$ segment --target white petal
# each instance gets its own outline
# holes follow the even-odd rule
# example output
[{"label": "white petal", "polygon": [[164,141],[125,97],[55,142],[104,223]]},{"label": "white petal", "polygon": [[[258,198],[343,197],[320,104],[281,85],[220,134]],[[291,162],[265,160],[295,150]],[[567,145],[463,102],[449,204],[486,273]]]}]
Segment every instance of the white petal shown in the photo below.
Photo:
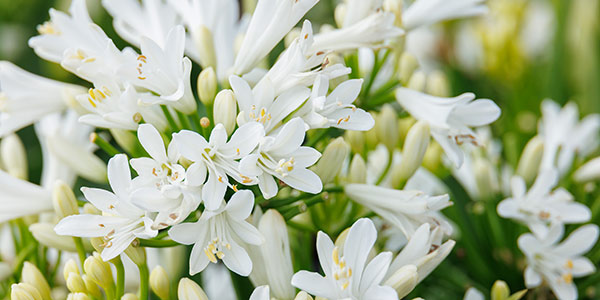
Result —
[{"label": "white petal", "polygon": [[[349,267],[357,274],[362,274],[369,252],[373,247],[377,236],[377,232],[373,223],[370,219],[362,218],[355,222],[350,229],[343,248],[343,255]],[[360,277],[358,276],[353,276],[351,285],[354,292],[357,288],[358,290]]]},{"label": "white petal", "polygon": [[533,288],[538,286],[541,284],[542,280],[541,276],[531,267],[529,266],[525,269],[525,273],[524,275],[525,279],[525,283],[528,289],[529,288]]},{"label": "white petal", "polygon": [[259,154],[250,154],[241,159],[239,166],[239,168],[240,172],[246,176],[259,176],[263,173],[262,169],[258,167],[257,163],[258,157],[259,159]]},{"label": "white petal", "polygon": [[268,285],[264,285],[262,286],[256,287],[255,289],[250,296],[249,300],[270,300],[270,296],[269,287]]},{"label": "white petal", "polygon": [[252,262],[248,254],[244,248],[233,242],[230,250],[226,248],[222,250],[225,255],[222,259],[227,268],[236,273],[242,276],[248,276],[252,270]]},{"label": "white petal", "polygon": [[316,246],[317,253],[321,267],[326,276],[332,276],[331,272],[332,270],[332,256],[334,247],[335,247],[331,239],[326,234],[321,231],[319,231],[317,235]]},{"label": "white petal", "polygon": [[163,196],[163,194],[157,189],[153,187],[146,187],[140,188],[132,192],[131,197],[132,204],[137,206],[146,211],[155,212],[161,212],[170,211],[176,208],[181,203],[178,201],[174,201]]},{"label": "white petal", "polygon": [[350,79],[352,80],[347,80],[338,85],[327,97],[327,103],[335,103],[339,102],[343,104],[349,104],[354,102],[357,98],[360,92],[362,86],[363,80],[361,79]]},{"label": "white petal", "polygon": [[189,166],[187,170],[186,171],[186,184],[190,186],[198,186],[202,185],[205,181],[207,176],[207,169],[205,164],[201,162],[196,162]]},{"label": "white petal", "polygon": [[251,213],[254,206],[254,196],[250,190],[241,190],[236,192],[227,203],[225,210],[229,216],[236,220],[245,220]]},{"label": "white petal", "polygon": [[458,120],[462,123],[471,126],[475,127],[482,126],[489,124],[493,122],[499,118],[501,111],[497,104],[491,100],[487,99],[478,99],[467,104],[458,106],[452,113],[452,118]]},{"label": "white petal", "polygon": [[394,300],[398,299],[398,295],[395,290],[391,287],[387,286],[373,286],[367,290],[361,299],[368,300]]},{"label": "white petal", "polygon": [[313,172],[309,170],[305,169],[295,169],[284,177],[279,177],[282,181],[295,189],[310,193],[316,194],[322,191],[322,185],[323,187],[320,177]]},{"label": "white petal", "polygon": [[250,122],[241,126],[236,130],[234,132],[230,140],[227,144],[220,150],[227,155],[231,155],[237,158],[241,158],[249,154],[258,144],[260,140],[264,135],[264,127],[260,123],[254,122]]},{"label": "white petal", "polygon": [[328,280],[317,273],[302,270],[294,274],[292,278],[291,284],[296,287],[307,292],[312,295],[330,299],[336,299],[336,296],[332,289],[337,288],[330,284]]},{"label": "white petal", "polygon": [[200,243],[203,239],[203,234],[206,230],[206,225],[198,222],[193,223],[182,223],[175,226],[170,229],[168,233],[171,238],[175,241],[179,243],[187,245],[192,244],[197,242]]},{"label": "white petal", "polygon": [[259,186],[261,193],[265,199],[269,199],[277,195],[278,191],[278,187],[277,183],[273,177],[273,176],[265,172],[259,176]]},{"label": "white petal", "polygon": [[571,257],[580,255],[585,253],[589,251],[595,244],[598,238],[599,232],[598,226],[594,224],[589,224],[581,227],[576,230],[569,235],[569,237],[554,249],[558,255],[571,256]]},{"label": "white petal", "polygon": [[392,259],[392,252],[382,252],[370,261],[366,267],[361,278],[359,290],[362,292],[368,290],[372,287],[379,286],[385,275]]},{"label": "white petal", "polygon": [[302,144],[304,140],[305,134],[305,125],[304,121],[300,118],[294,118],[287,122],[282,128],[275,139],[274,143],[269,147],[269,153],[276,156],[287,156],[291,153],[299,148]]},{"label": "white petal", "polygon": [[141,124],[138,128],[138,138],[143,147],[148,153],[151,157],[159,162],[163,163],[167,161],[167,157],[165,149],[165,145],[163,140],[159,132],[152,125],[148,124]]},{"label": "white petal", "polygon": [[204,270],[209,263],[210,262],[207,256],[204,251],[204,247],[207,246],[202,243],[195,243],[190,254],[189,267],[189,271],[190,275],[196,274]]},{"label": "white petal", "polygon": [[173,141],[176,145],[179,152],[182,156],[190,160],[195,161],[202,161],[202,151],[209,147],[209,146],[205,139],[199,134],[195,132],[187,130],[183,130],[178,133],[173,134]]},{"label": "white petal", "polygon": [[107,170],[108,179],[111,187],[113,191],[118,197],[122,198],[126,198],[129,192],[130,185],[131,179],[131,175],[129,166],[127,156],[123,154],[118,154],[109,160]]},{"label": "white petal", "polygon": [[129,219],[116,217],[96,215],[83,214],[81,215],[74,215],[63,218],[54,228],[55,232],[60,235],[65,235],[81,237],[98,237],[107,235],[112,229],[117,228],[126,224],[130,221]]},{"label": "white petal", "polygon": [[572,260],[574,261],[573,262],[573,268],[572,270],[573,276],[577,277],[581,277],[589,275],[595,272],[596,268],[594,264],[587,258],[583,257]]},{"label": "white petal", "polygon": [[114,258],[126,250],[136,237],[130,233],[118,237],[111,240],[111,247],[106,247],[102,250],[101,257],[104,261],[108,261]]},{"label": "white petal", "polygon": [[[208,210],[214,210],[218,209],[223,201],[227,187],[227,178],[225,175],[221,175],[215,171],[209,171],[208,181],[206,183],[203,187],[202,192],[202,197],[204,204]],[[221,178],[222,182],[218,180]]]},{"label": "white petal", "polygon": [[245,221],[231,221],[232,226],[234,231],[240,238],[240,239],[249,244],[254,245],[259,245],[263,244],[264,240],[265,240],[262,234],[258,230],[258,229],[251,224]]}]

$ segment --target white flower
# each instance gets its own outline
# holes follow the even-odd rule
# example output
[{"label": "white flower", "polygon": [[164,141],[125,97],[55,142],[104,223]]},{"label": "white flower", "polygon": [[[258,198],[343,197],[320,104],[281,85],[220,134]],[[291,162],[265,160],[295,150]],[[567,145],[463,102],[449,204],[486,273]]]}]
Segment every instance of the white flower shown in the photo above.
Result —
[{"label": "white flower", "polygon": [[600,179],[600,157],[597,157],[590,160],[577,169],[573,175],[574,180],[578,182],[584,182],[589,181],[596,180]]},{"label": "white flower", "polygon": [[527,257],[528,264],[524,273],[526,288],[531,288],[536,287],[542,284],[542,279],[550,285],[550,287],[557,298],[562,300],[577,299],[577,289],[573,281],[573,277],[582,277],[594,273],[596,269],[592,262],[588,258],[581,256],[590,250],[595,244],[598,238],[598,225],[590,224],[581,227],[571,233],[567,239],[558,244],[563,235],[564,230],[562,225],[552,227],[548,234],[545,238],[540,239],[529,233],[521,235],[518,240],[519,247]]},{"label": "white flower", "polygon": [[550,225],[563,224],[583,223],[589,221],[591,217],[591,212],[589,208],[583,204],[575,202],[572,195],[563,188],[559,188],[553,191],[552,190],[558,183],[559,176],[557,170],[548,170],[539,174],[529,191],[526,191],[526,183],[521,177],[517,176],[513,177],[511,181],[512,191],[512,198],[506,199],[499,203],[497,208],[499,216],[515,219],[524,223],[529,227],[531,231],[540,237],[544,237],[548,232]]},{"label": "white flower", "polygon": [[587,116],[580,121],[578,119],[578,109],[575,103],[568,103],[561,109],[558,104],[551,100],[544,100],[542,103],[542,118],[538,125],[538,134],[544,138],[544,150],[540,167],[540,171],[556,167],[561,175],[565,174],[571,167],[576,153],[582,157],[584,157],[597,149],[599,144],[598,135],[600,131],[600,114],[591,114]]},{"label": "white flower", "polygon": [[385,40],[402,35],[404,32],[403,30],[394,26],[394,14],[382,11],[374,13],[354,24],[343,28],[320,33],[314,36],[314,41],[308,52],[314,53],[321,51],[342,51],[356,49],[362,47],[373,47],[381,45]]},{"label": "white flower", "polygon": [[404,28],[409,30],[447,20],[479,15],[483,14],[487,12],[487,8],[483,0],[455,0],[451,1],[443,0],[416,0],[402,13],[402,20]]},{"label": "white flower", "polygon": [[[236,130],[227,142],[227,133],[222,124],[217,124],[211,134],[208,142],[199,134],[192,131],[184,130],[173,135],[173,139],[181,155],[187,159],[197,163],[204,164],[208,172],[208,180],[204,185],[202,191],[202,198],[207,209],[211,210],[215,210],[220,207],[228,185],[234,189],[238,189],[234,185],[230,185],[227,175],[231,176],[235,180],[240,183],[246,185],[252,185],[257,183],[257,177],[247,175],[240,172],[238,160],[246,156],[255,149],[261,139],[264,135],[264,130],[261,124],[255,122],[251,122],[241,126]],[[193,180],[196,182],[202,181],[190,177],[189,180]],[[199,176],[207,176],[197,173],[195,173]]]},{"label": "white flower", "polygon": [[51,189],[42,187],[24,180],[16,178],[1,170],[0,171],[0,204],[3,208],[0,212],[0,223],[21,217],[31,215],[35,215],[45,211],[51,211],[53,208],[51,196],[52,194]]},{"label": "white flower", "polygon": [[406,88],[398,88],[396,91],[396,98],[398,102],[413,117],[418,120],[424,121],[429,123],[433,138],[441,145],[449,159],[459,168],[462,164],[464,159],[464,155],[459,146],[466,142],[472,143],[474,145],[481,145],[476,135],[470,128],[487,125],[495,121],[500,115],[500,109],[492,100],[486,99],[479,99],[475,100],[475,95],[471,93],[465,93],[459,96],[452,98],[445,98],[432,96]]},{"label": "white flower", "polygon": [[69,106],[73,106],[77,105],[74,100],[75,95],[85,93],[85,89],[83,87],[71,84],[63,83],[32,74],[22,69],[7,61],[0,61],[0,138],[32,124],[47,115],[65,110]]},{"label": "white flower", "polygon": [[353,79],[347,80],[338,85],[329,95],[327,95],[329,88],[329,77],[318,75],[314,82],[311,96],[307,102],[295,115],[301,116],[306,123],[312,128],[324,128],[333,127],[348,130],[356,130],[365,131],[371,129],[374,125],[374,119],[370,114],[362,109],[358,108],[352,104],[357,98],[360,92],[363,81],[362,79]]},{"label": "white flower", "polygon": [[318,175],[306,168],[314,164],[322,155],[314,148],[301,146],[304,140],[305,134],[305,125],[301,118],[294,118],[283,125],[281,130],[274,136],[267,136],[262,139],[259,145],[257,152],[249,155],[243,158],[240,163],[240,171],[245,174],[259,177],[258,185],[264,198],[267,199],[274,197],[278,191],[278,185],[274,178],[277,178],[285,183],[295,189],[314,194],[319,193],[322,189],[322,183]]},{"label": "white flower", "polygon": [[216,211],[205,210],[199,220],[194,223],[184,223],[177,225],[169,230],[169,236],[174,240],[183,244],[194,244],[190,257],[190,275],[195,274],[205,269],[209,262],[216,263],[219,258],[232,271],[243,276],[248,276],[252,269],[252,262],[246,250],[239,245],[240,241],[253,245],[259,245],[263,243],[264,239],[257,229],[244,220],[250,215],[254,204],[254,200],[252,192],[248,190],[242,190],[235,193],[226,204],[222,202],[220,207]]},{"label": "white flower", "polygon": [[[169,143],[167,152],[159,132],[150,124],[141,124],[138,129],[138,137],[141,144],[151,158],[145,157],[131,159],[130,164],[139,176],[133,179],[134,186],[139,187],[132,192],[131,198],[133,204],[147,211],[158,212],[153,228],[160,229],[181,222],[193,211],[197,208],[201,201],[200,194],[200,188],[206,177],[206,166],[202,163],[194,163],[186,170],[178,163],[179,155],[174,142]],[[189,172],[190,176],[186,177]]]},{"label": "white flower", "polygon": [[255,288],[250,296],[249,300],[270,300],[270,290],[268,285],[262,285],[264,286],[259,286]]},{"label": "white flower", "polygon": [[463,300],[485,300],[485,297],[482,292],[473,287],[470,287],[466,292],[464,296]]},{"label": "white flower", "polygon": [[368,256],[374,245],[377,237],[377,232],[372,220],[362,218],[353,224],[344,243],[343,249],[339,249],[326,234],[320,231],[317,236],[317,252],[321,267],[325,275],[324,277],[317,273],[305,271],[299,271],[292,278],[292,285],[309,293],[316,296],[331,299],[397,299],[398,297],[394,289],[388,286],[382,286],[381,282],[386,273],[393,255],[389,252],[380,253],[367,264]]},{"label": "white flower", "polygon": [[234,74],[240,75],[248,72],[275,47],[278,42],[291,30],[306,13],[310,9],[319,1],[317,0],[259,0],[255,9],[234,64]]},{"label": "white flower", "polygon": [[375,12],[379,9],[381,9],[384,0],[347,0],[338,5],[344,5],[343,24],[341,24],[341,27],[348,27],[364,19]]},{"label": "white flower", "polygon": [[252,89],[245,80],[237,76],[231,76],[229,80],[236,97],[240,111],[237,120],[238,125],[242,125],[246,123],[255,121],[262,124],[267,134],[279,126],[282,121],[304,103],[308,98],[311,92],[308,88],[301,86],[296,86],[287,90],[275,98],[275,90],[269,79],[261,81],[261,84]]},{"label": "white flower", "polygon": [[441,227],[446,234],[452,233],[452,226],[439,215],[439,211],[451,205],[452,205],[448,195],[432,196],[427,195],[420,191],[396,190],[372,185],[362,184],[349,184],[345,186],[345,193],[353,200],[369,208],[396,226],[409,238],[413,235],[419,226],[424,223],[428,223],[433,227]]},{"label": "white flower", "polygon": [[109,160],[108,167],[108,174],[109,182],[113,192],[94,188],[81,188],[85,198],[104,213],[103,215],[95,215],[85,214],[68,216],[60,221],[55,228],[56,234],[83,237],[104,237],[105,241],[101,255],[103,260],[107,261],[122,253],[136,238],[153,238],[159,231],[151,229],[153,222],[144,211],[134,206],[131,202],[130,195],[132,188],[131,176],[126,155],[118,154]]}]

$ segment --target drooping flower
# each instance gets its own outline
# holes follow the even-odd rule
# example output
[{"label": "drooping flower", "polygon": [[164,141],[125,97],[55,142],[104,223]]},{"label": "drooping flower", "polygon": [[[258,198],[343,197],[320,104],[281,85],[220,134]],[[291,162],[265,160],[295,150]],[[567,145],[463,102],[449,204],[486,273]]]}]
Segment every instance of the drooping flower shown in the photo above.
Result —
[{"label": "drooping flower", "polygon": [[314,164],[322,155],[314,148],[301,146],[304,140],[305,132],[305,125],[301,118],[294,118],[283,125],[281,130],[274,136],[267,136],[262,139],[256,152],[245,157],[241,160],[240,169],[242,172],[259,178],[259,187],[264,198],[267,199],[274,197],[278,191],[278,185],[274,178],[277,178],[293,188],[302,191],[312,193],[319,193],[322,188],[322,183],[318,175],[306,168]]},{"label": "drooping flower", "polygon": [[405,29],[409,30],[447,20],[455,19],[479,15],[483,14],[487,12],[487,7],[484,2],[484,0],[456,0],[452,1],[440,0],[415,0],[402,14],[402,22]]},{"label": "drooping flower", "polygon": [[[207,209],[212,210],[216,210],[220,207],[228,185],[235,190],[235,185],[230,185],[229,181],[227,176],[231,176],[236,182],[246,185],[252,185],[257,183],[257,178],[253,176],[244,174],[239,170],[239,164],[238,160],[246,156],[254,150],[264,135],[264,130],[262,125],[256,122],[251,122],[239,127],[227,142],[227,133],[222,124],[217,124],[211,134],[208,142],[199,134],[193,131],[183,130],[173,135],[173,139],[180,154],[187,159],[197,163],[204,164],[208,172],[208,179],[204,185],[202,191],[202,198]],[[189,179],[197,182],[202,181],[190,177]],[[197,171],[197,176],[202,176]]]},{"label": "drooping flower", "polygon": [[253,193],[248,190],[242,190],[235,193],[227,203],[222,202],[217,210],[205,210],[199,220],[194,223],[183,223],[175,226],[169,230],[169,236],[176,241],[183,244],[194,244],[190,257],[189,267],[191,275],[203,271],[210,262],[215,263],[220,259],[232,271],[243,276],[248,276],[252,269],[252,262],[247,252],[239,243],[239,240],[252,245],[261,245],[265,239],[256,228],[246,221],[252,210],[254,203]]},{"label": "drooping flower", "polygon": [[459,146],[466,142],[468,142],[476,146],[480,144],[476,135],[469,127],[477,127],[487,125],[495,121],[500,115],[500,109],[492,100],[486,99],[479,99],[475,100],[475,95],[471,93],[465,93],[453,98],[436,97],[406,88],[398,88],[396,91],[396,99],[401,106],[413,117],[418,120],[424,121],[429,123],[432,136],[442,147],[450,160],[454,163],[456,167],[460,167],[464,159],[464,155]]},{"label": "drooping flower", "polygon": [[151,238],[157,235],[157,230],[152,229],[153,221],[145,212],[132,204],[130,196],[132,189],[132,181],[127,157],[123,154],[118,154],[109,160],[108,167],[108,174],[109,182],[113,192],[95,188],[82,188],[82,192],[87,200],[104,213],[104,215],[94,215],[88,214],[72,215],[63,219],[56,225],[55,230],[57,234],[81,237],[103,237],[105,241],[101,255],[103,260],[107,261],[122,253],[136,238]]},{"label": "drooping flower", "polygon": [[565,300],[572,300],[577,299],[578,295],[577,288],[573,282],[573,278],[586,276],[595,272],[596,268],[590,260],[582,255],[590,250],[595,244],[598,238],[599,231],[597,225],[590,224],[581,227],[570,234],[563,242],[559,243],[564,233],[564,229],[562,225],[553,226],[548,233],[546,237],[540,238],[528,233],[521,235],[518,240],[519,247],[523,252],[527,258],[528,264],[524,272],[525,284],[528,288],[538,287],[544,281],[548,284],[557,298]]},{"label": "drooping flower", "polygon": [[512,197],[504,200],[499,203],[497,209],[500,216],[518,220],[529,226],[530,230],[539,237],[543,237],[548,233],[550,226],[555,225],[582,223],[589,221],[591,217],[591,212],[589,208],[583,204],[574,201],[573,195],[563,188],[559,188],[552,190],[558,183],[559,176],[557,170],[548,170],[539,174],[532,187],[527,191],[525,182],[522,178],[517,176],[513,177],[511,181],[512,191]]},{"label": "drooping flower", "polygon": [[383,252],[367,263],[368,256],[375,243],[377,232],[372,221],[364,218],[355,222],[351,227],[342,249],[338,248],[325,233],[320,231],[317,236],[317,252],[322,270],[325,276],[313,272],[299,271],[292,278],[292,285],[313,295],[330,299],[397,299],[398,295],[390,286],[382,286],[381,283],[388,269],[392,256],[390,252]]}]

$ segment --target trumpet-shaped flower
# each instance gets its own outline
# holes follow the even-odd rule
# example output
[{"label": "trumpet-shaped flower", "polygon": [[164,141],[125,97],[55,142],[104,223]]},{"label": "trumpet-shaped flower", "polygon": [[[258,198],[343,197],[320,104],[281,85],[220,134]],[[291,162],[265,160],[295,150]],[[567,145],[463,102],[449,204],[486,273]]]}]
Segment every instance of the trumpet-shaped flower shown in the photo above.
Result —
[{"label": "trumpet-shaped flower", "polygon": [[368,256],[374,245],[377,237],[377,232],[372,221],[364,218],[355,222],[351,227],[342,249],[338,248],[325,233],[320,231],[317,236],[317,252],[321,267],[325,275],[324,277],[317,273],[305,271],[299,271],[292,278],[292,285],[309,293],[316,296],[331,299],[399,299],[394,289],[388,286],[382,286],[381,283],[387,271],[393,255],[389,252],[381,253],[367,263]]},{"label": "trumpet-shaped flower", "polygon": [[104,249],[101,254],[102,260],[107,261],[122,253],[136,238],[152,238],[159,232],[152,229],[153,220],[148,217],[147,213],[133,205],[131,201],[132,183],[127,157],[123,154],[118,154],[109,160],[108,167],[108,174],[109,182],[113,192],[94,188],[81,188],[85,198],[97,208],[102,211],[103,215],[82,214],[69,216],[63,219],[56,225],[55,230],[57,234],[81,237],[103,237],[105,241],[103,245]]},{"label": "trumpet-shaped flower", "polygon": [[577,288],[573,282],[573,278],[586,276],[595,272],[596,268],[590,260],[582,255],[590,250],[595,244],[598,238],[599,231],[597,225],[590,224],[581,227],[571,233],[567,239],[560,243],[558,241],[562,238],[564,229],[562,225],[553,226],[546,237],[541,239],[529,233],[521,235],[518,240],[518,246],[527,258],[527,265],[524,275],[527,288],[531,288],[539,286],[543,280],[548,284],[557,298],[565,300],[573,300],[578,298]]},{"label": "trumpet-shaped flower", "polygon": [[452,232],[452,226],[439,215],[439,211],[451,205],[452,205],[448,195],[432,196],[427,195],[420,191],[412,191],[398,190],[364,184],[349,184],[345,186],[345,192],[350,198],[372,210],[396,226],[404,233],[407,238],[411,237],[419,226],[424,223],[429,223],[433,228],[440,227],[447,235]]},{"label": "trumpet-shaped flower", "polygon": [[318,175],[306,168],[314,164],[322,155],[314,148],[301,146],[303,142],[305,134],[305,125],[301,118],[294,118],[283,125],[281,130],[274,136],[267,136],[262,139],[256,152],[243,158],[240,163],[240,172],[259,177],[258,185],[264,198],[267,199],[274,197],[278,191],[278,185],[274,178],[277,178],[293,188],[310,193],[319,193],[322,189],[322,183]]},{"label": "trumpet-shaped flower", "polygon": [[479,15],[483,14],[487,12],[487,7],[484,2],[484,0],[456,0],[452,1],[440,0],[415,0],[402,14],[402,20],[404,28],[409,30],[447,20]]},{"label": "trumpet-shaped flower", "polygon": [[69,106],[77,105],[74,100],[75,95],[85,93],[85,89],[80,86],[59,82],[32,74],[23,70],[11,63],[6,61],[0,61],[0,138],[34,123],[47,115],[65,110]]},{"label": "trumpet-shaped flower", "polygon": [[486,125],[495,121],[500,115],[500,109],[492,100],[486,99],[479,99],[475,100],[475,95],[471,93],[465,93],[459,96],[452,98],[445,98],[432,96],[406,88],[399,88],[396,92],[396,99],[401,106],[414,118],[429,123],[432,136],[442,147],[450,160],[458,167],[462,165],[464,159],[464,155],[459,146],[466,142],[476,145],[481,145],[476,135],[469,127],[477,127]]},{"label": "trumpet-shaped flower", "polygon": [[299,0],[295,1],[285,0],[259,0],[250,22],[234,64],[234,74],[241,75],[249,71],[274,48],[277,44],[319,0]]},{"label": "trumpet-shaped flower", "polygon": [[190,257],[189,267],[191,275],[203,271],[210,262],[215,263],[220,259],[232,271],[243,276],[248,276],[252,269],[252,262],[247,252],[239,243],[239,240],[252,245],[259,245],[264,242],[264,238],[256,228],[246,221],[252,210],[254,204],[253,193],[248,190],[242,190],[235,193],[227,203],[221,202],[221,206],[216,210],[205,210],[199,220],[194,223],[183,223],[175,226],[169,230],[169,236],[174,240],[183,244],[194,244]]},{"label": "trumpet-shaped flower", "polygon": [[[248,174],[244,174],[239,169],[239,164],[238,160],[246,156],[255,149],[261,139],[264,135],[264,130],[261,124],[255,122],[251,122],[241,126],[236,130],[227,142],[227,133],[222,124],[217,124],[211,134],[208,142],[199,134],[192,131],[184,130],[173,135],[173,139],[179,152],[183,157],[196,163],[204,164],[208,172],[208,180],[204,185],[202,191],[202,199],[207,209],[212,210],[216,210],[220,207],[227,188],[229,186],[236,190],[236,185],[229,185],[228,175],[238,182],[245,185],[252,185],[257,183],[257,178]],[[187,179],[200,183],[203,181],[190,177]],[[195,172],[196,176],[207,176],[201,174],[201,172]]]},{"label": "trumpet-shaped flower", "polygon": [[150,124],[141,124],[138,129],[138,137],[142,146],[151,157],[132,158],[129,163],[140,176],[133,179],[134,186],[138,187],[131,195],[132,203],[139,207],[151,212],[158,212],[153,227],[159,229],[181,222],[193,211],[197,208],[201,201],[200,194],[200,188],[206,177],[206,166],[202,163],[194,163],[186,170],[178,163],[179,155],[174,142],[170,143],[166,152],[164,144],[159,132]]},{"label": "trumpet-shaped flower", "polygon": [[532,232],[541,237],[547,235],[550,225],[582,223],[589,221],[591,217],[591,212],[589,208],[583,204],[575,202],[572,195],[565,189],[561,188],[551,191],[558,183],[559,176],[557,170],[548,170],[539,174],[532,187],[527,192],[525,182],[522,178],[517,176],[513,177],[511,181],[512,191],[512,198],[506,199],[499,203],[497,209],[500,216],[518,220],[526,224]]}]

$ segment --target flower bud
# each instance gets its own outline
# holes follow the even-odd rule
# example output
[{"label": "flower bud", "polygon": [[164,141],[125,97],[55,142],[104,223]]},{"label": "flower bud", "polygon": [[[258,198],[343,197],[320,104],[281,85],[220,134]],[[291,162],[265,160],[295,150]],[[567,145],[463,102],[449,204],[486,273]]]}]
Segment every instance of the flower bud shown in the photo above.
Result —
[{"label": "flower bud", "polygon": [[394,13],[395,19],[394,23],[396,27],[402,27],[402,13],[403,1],[401,0],[384,0],[383,3],[383,9],[386,11]]},{"label": "flower bud", "polygon": [[139,148],[138,141],[136,135],[131,131],[122,129],[112,128],[108,130],[110,131],[111,135],[119,146],[129,153],[136,153]]},{"label": "flower bud", "polygon": [[74,259],[69,259],[65,264],[63,270],[63,275],[65,282],[67,281],[70,273],[80,274],[77,264]]},{"label": "flower bud", "polygon": [[138,242],[134,242],[125,249],[124,253],[138,266],[145,264],[146,264],[146,251],[144,247],[140,247],[136,245],[140,244]]},{"label": "flower bud", "polygon": [[67,165],[82,177],[91,181],[99,183],[103,183],[107,181],[106,164],[99,158],[82,145],[77,145],[70,142],[64,138],[58,135],[46,138],[48,147],[52,153],[58,157],[61,161]]},{"label": "flower bud", "polygon": [[342,2],[336,6],[334,10],[334,20],[338,28],[342,28],[344,23],[345,18],[347,9],[347,7],[345,3]]},{"label": "flower bud", "polygon": [[178,300],[208,300],[207,296],[201,287],[193,281],[187,278],[182,278],[179,283],[178,288]]},{"label": "flower bud", "polygon": [[79,213],[79,210],[75,196],[71,188],[62,181],[58,180],[60,181],[55,182],[53,190],[52,198],[54,209],[58,218],[62,219],[70,215],[74,215]]},{"label": "flower bud", "polygon": [[385,104],[382,108],[376,119],[375,128],[378,141],[386,146],[391,154],[396,147],[399,141],[399,132],[397,124],[397,116],[396,112],[393,107],[389,104]]},{"label": "flower bud", "polygon": [[294,299],[295,300],[313,300],[313,298],[307,293],[303,291],[301,291],[300,290]]},{"label": "flower bud", "polygon": [[[399,62],[399,78],[398,78],[403,85],[407,85],[416,69],[420,66],[416,57],[410,53],[404,52],[401,56]],[[397,1],[393,0],[391,1]]]},{"label": "flower bud", "polygon": [[295,27],[285,36],[284,40],[284,44],[287,49],[295,39],[300,36],[301,32],[301,28],[297,27]]},{"label": "flower bud", "polygon": [[[121,298],[121,300],[138,300],[139,298],[138,299],[137,295],[131,293],[128,293],[124,294]],[[165,297],[164,299],[166,299]]]},{"label": "flower bud", "polygon": [[330,143],[325,149],[322,156],[313,169],[313,170],[321,179],[324,184],[332,182],[340,171],[342,167],[344,161],[349,152],[349,147],[342,137],[338,137]]},{"label": "flower bud", "polygon": [[407,87],[414,90],[422,92],[424,92],[426,83],[426,76],[424,72],[420,71],[417,71],[412,74],[407,84]]},{"label": "flower bud", "polygon": [[592,159],[586,163],[576,170],[573,177],[575,181],[580,182],[584,182],[596,180],[600,179],[600,157],[595,157],[597,158]]},{"label": "flower bud", "polygon": [[348,182],[353,183],[360,183],[362,184],[366,183],[367,172],[365,160],[359,154],[355,154],[350,165],[348,175]]},{"label": "flower bud", "polygon": [[80,275],[73,272],[70,272],[66,281],[66,285],[70,292],[74,293],[78,293],[78,292],[82,293],[86,293],[87,291],[85,284],[81,276]]},{"label": "flower bud", "polygon": [[213,113],[213,119],[216,124],[222,123],[228,135],[231,135],[235,129],[237,113],[237,108],[236,101],[234,95],[232,91],[228,89],[219,92],[216,96],[214,104]]},{"label": "flower bud", "polygon": [[510,294],[510,290],[508,286],[505,282],[501,280],[497,280],[493,285],[491,291],[491,300],[507,300]]},{"label": "flower bud", "polygon": [[404,144],[405,142],[406,137],[409,131],[416,122],[415,118],[409,117],[403,117],[405,118],[400,118],[398,121],[398,126],[400,137],[400,143]]},{"label": "flower bud", "polygon": [[39,291],[32,284],[26,283],[20,283],[16,284],[11,284],[11,295],[10,299],[13,300],[43,300],[43,299]]},{"label": "flower bud", "polygon": [[[29,226],[29,230],[37,241],[41,244],[50,248],[54,248],[60,250],[72,252],[77,252],[73,238],[69,236],[62,236],[57,234],[54,230],[54,226],[49,223],[36,223]],[[84,243],[84,245],[88,244],[87,250],[92,250],[88,243]]]},{"label": "flower bud", "polygon": [[365,151],[365,147],[366,139],[365,133],[361,131],[359,131],[349,130],[345,132],[344,138],[349,144],[352,150],[352,152],[361,154]]},{"label": "flower bud", "polygon": [[86,288],[86,289],[90,295],[97,299],[101,299],[102,295],[102,293],[99,287],[89,276],[85,274],[81,276]]},{"label": "flower bud", "polygon": [[199,97],[202,103],[206,106],[212,106],[214,101],[217,90],[217,79],[215,71],[211,66],[207,68],[203,69],[198,77],[197,88]]},{"label": "flower bud", "polygon": [[91,300],[87,294],[79,292],[75,293],[71,293],[67,296],[67,300]]},{"label": "flower bud", "polygon": [[31,284],[36,288],[41,296],[45,300],[51,300],[50,289],[49,285],[45,278],[35,265],[28,262],[25,262],[22,269],[22,282]]},{"label": "flower bud", "polygon": [[399,298],[402,298],[409,294],[414,288],[418,282],[418,278],[417,267],[414,265],[405,265],[392,274],[383,284],[391,287],[395,289],[397,293]]},{"label": "flower bud", "polygon": [[99,252],[100,253],[102,252],[104,248],[103,246],[105,243],[104,239],[101,237],[92,237],[91,239],[90,237],[90,242],[95,251]]},{"label": "flower bud", "polygon": [[200,25],[198,29],[193,32],[193,36],[195,43],[196,47],[198,51],[200,63],[203,69],[215,67],[217,62],[212,32],[206,26]]},{"label": "flower bud", "polygon": [[206,117],[202,117],[200,120],[200,126],[203,128],[208,128],[210,125],[210,120]]},{"label": "flower bud", "polygon": [[112,272],[108,263],[103,261],[98,253],[94,251],[94,255],[87,258],[84,262],[84,268],[86,275],[99,286],[106,290],[111,290],[114,284]]},{"label": "flower bud", "polygon": [[439,170],[442,165],[442,156],[443,150],[439,144],[435,142],[432,142],[427,149],[425,156],[423,160],[423,166],[429,170],[437,175]]},{"label": "flower bud", "polygon": [[529,141],[525,147],[521,156],[517,167],[516,174],[524,179],[527,184],[532,183],[537,176],[540,164],[541,164],[543,150],[544,146],[543,140],[540,136],[535,136]]},{"label": "flower bud", "polygon": [[12,275],[13,271],[9,263],[5,262],[0,262],[0,282],[3,282],[7,279]]},{"label": "flower bud", "polygon": [[156,266],[152,271],[149,278],[150,286],[152,290],[161,300],[165,300],[169,298],[169,281],[168,276],[165,270],[162,266]]},{"label": "flower bud", "polygon": [[289,284],[294,272],[291,259],[289,241],[287,229],[285,221],[279,212],[273,209],[268,209],[259,221],[258,229],[265,238],[265,242],[260,247],[264,261],[266,273],[271,291],[275,298],[282,299],[291,299],[295,293],[295,288]]},{"label": "flower bud", "polygon": [[90,203],[85,203],[83,206],[83,212],[84,214],[88,214],[101,215],[102,213],[102,212]]},{"label": "flower bud", "polygon": [[430,73],[427,79],[427,86],[426,93],[434,96],[441,97],[448,97],[450,94],[450,90],[448,81],[446,75],[442,72],[437,70]]},{"label": "flower bud", "polygon": [[9,174],[14,177],[19,179],[28,180],[28,167],[26,151],[24,146],[20,139],[17,135],[13,133],[3,138],[0,144],[0,152],[2,160],[4,167]]},{"label": "flower bud", "polygon": [[404,185],[417,170],[421,165],[428,146],[430,138],[429,125],[425,122],[419,121],[411,127],[406,137],[404,145],[403,144],[402,158],[399,164],[392,169],[392,186],[395,188],[402,188]]}]

